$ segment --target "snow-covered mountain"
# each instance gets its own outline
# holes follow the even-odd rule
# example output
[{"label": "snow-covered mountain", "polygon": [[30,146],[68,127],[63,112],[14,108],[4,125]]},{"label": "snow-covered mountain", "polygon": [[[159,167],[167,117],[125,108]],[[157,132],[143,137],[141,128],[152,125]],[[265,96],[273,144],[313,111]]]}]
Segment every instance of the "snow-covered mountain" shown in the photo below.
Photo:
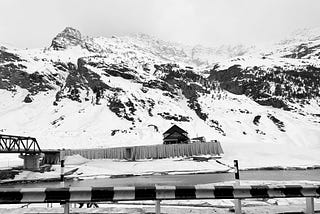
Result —
[{"label": "snow-covered mountain", "polygon": [[[42,49],[17,49],[0,46],[0,129],[2,133],[33,136],[37,137],[42,146],[48,148],[76,148],[107,147],[127,145],[157,144],[162,142],[162,133],[173,124],[177,124],[189,132],[189,137],[204,136],[209,140],[214,139],[221,141],[224,146],[247,143],[259,146],[279,144],[283,145],[306,146],[320,149],[320,70],[319,55],[320,33],[311,39],[293,39],[275,45],[264,52],[254,47],[235,46],[237,47],[222,46],[217,48],[193,47],[162,41],[150,36],[141,34],[122,37],[98,38],[85,37],[78,31],[72,28],[66,28],[53,39],[49,47]],[[301,51],[302,46],[307,47],[308,51]]]}]

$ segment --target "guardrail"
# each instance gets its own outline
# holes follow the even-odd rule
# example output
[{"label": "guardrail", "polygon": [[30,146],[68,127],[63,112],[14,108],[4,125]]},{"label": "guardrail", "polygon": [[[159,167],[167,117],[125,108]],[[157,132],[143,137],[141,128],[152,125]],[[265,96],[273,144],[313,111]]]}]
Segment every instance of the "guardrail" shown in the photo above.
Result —
[{"label": "guardrail", "polygon": [[65,203],[65,213],[69,213],[69,207],[68,203],[84,203],[95,202],[118,201],[149,200],[156,200],[156,213],[160,213],[160,200],[179,200],[202,199],[236,199],[259,198],[280,198],[303,197],[307,198],[306,203],[306,213],[314,213],[314,198],[320,197],[320,185],[253,185],[247,186],[241,185],[237,186],[229,185],[222,186],[218,185],[206,185],[184,186],[140,186],[118,187],[91,187],[49,188],[0,188],[0,204],[27,203]]}]

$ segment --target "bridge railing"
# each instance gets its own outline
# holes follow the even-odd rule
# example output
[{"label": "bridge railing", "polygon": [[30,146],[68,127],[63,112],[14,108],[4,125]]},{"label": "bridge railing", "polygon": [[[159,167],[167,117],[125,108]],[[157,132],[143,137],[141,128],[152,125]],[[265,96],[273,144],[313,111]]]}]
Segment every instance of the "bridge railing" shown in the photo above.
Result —
[{"label": "bridge railing", "polygon": [[41,153],[41,150],[36,138],[32,137],[17,136],[13,135],[8,135],[0,134],[0,153]]},{"label": "bridge railing", "polygon": [[[0,188],[0,204],[25,203],[66,203],[66,207],[70,203],[79,203],[100,202],[113,201],[156,200],[156,213],[160,213],[160,200],[180,200],[203,199],[238,199],[261,198],[281,198],[304,197],[307,199],[306,213],[314,213],[314,198],[320,197],[320,185],[250,185],[246,186],[242,185],[239,186],[227,185],[222,186],[218,185],[206,185],[184,186],[140,186],[118,187],[86,187],[54,188]],[[69,209],[65,209],[65,213],[69,213]]]}]

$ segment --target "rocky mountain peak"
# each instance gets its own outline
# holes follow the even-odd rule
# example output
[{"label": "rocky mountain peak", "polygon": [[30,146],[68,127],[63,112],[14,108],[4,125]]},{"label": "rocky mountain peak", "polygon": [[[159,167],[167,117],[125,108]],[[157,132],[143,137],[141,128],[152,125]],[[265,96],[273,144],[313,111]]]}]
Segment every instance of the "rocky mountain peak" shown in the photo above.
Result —
[{"label": "rocky mountain peak", "polygon": [[52,41],[51,47],[55,50],[61,50],[65,49],[70,46],[74,46],[78,45],[82,43],[82,39],[80,31],[76,29],[70,27],[66,27],[63,31],[56,36]]}]

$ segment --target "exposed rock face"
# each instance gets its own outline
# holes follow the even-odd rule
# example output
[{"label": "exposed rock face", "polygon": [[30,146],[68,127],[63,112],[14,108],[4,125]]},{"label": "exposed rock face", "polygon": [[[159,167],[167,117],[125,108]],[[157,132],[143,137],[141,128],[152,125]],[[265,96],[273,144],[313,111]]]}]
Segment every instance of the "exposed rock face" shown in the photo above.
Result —
[{"label": "exposed rock face", "polygon": [[261,116],[262,115],[258,115],[254,117],[253,123],[258,126],[260,122]]},{"label": "exposed rock face", "polygon": [[70,46],[82,45],[82,40],[80,31],[70,27],[67,27],[52,40],[52,42],[51,47],[55,50],[61,50],[65,49]]},{"label": "exposed rock face", "polygon": [[5,51],[4,47],[2,51],[2,49],[0,49],[0,63],[11,62],[18,61],[22,61],[19,57],[13,54],[6,51]]},{"label": "exposed rock face", "polygon": [[280,67],[275,67],[268,69],[256,66],[243,69],[241,66],[235,65],[223,70],[218,70],[212,69],[209,78],[212,81],[218,81],[223,89],[235,94],[241,95],[243,94],[250,97],[261,105],[271,106],[277,108],[282,108],[286,110],[291,110],[287,103],[290,102],[303,102],[309,99],[318,97],[320,88],[318,86],[320,79],[320,75],[319,68],[309,66],[293,69],[288,69]]},{"label": "exposed rock face", "polygon": [[167,120],[181,121],[186,122],[188,122],[192,119],[188,116],[178,115],[177,114],[171,115],[171,114],[167,112],[162,112],[164,113],[158,113],[158,115],[159,115],[163,118]]},{"label": "exposed rock face", "polygon": [[14,54],[4,51],[0,51],[0,89],[3,89],[11,91],[16,91],[16,88],[19,87],[28,90],[32,95],[37,93],[41,91],[46,91],[50,90],[54,88],[55,81],[55,77],[50,75],[46,76],[37,72],[31,73],[31,74],[25,71],[27,67],[21,64],[24,60],[18,56]]},{"label": "exposed rock face", "polygon": [[94,42],[92,38],[86,37],[88,38],[83,39],[82,37],[82,40],[85,41],[81,44],[83,48],[84,48],[91,52],[109,52],[107,51],[111,52],[109,50],[105,50],[98,44]]},{"label": "exposed rock face", "polygon": [[309,47],[307,44],[302,44],[298,46],[292,51],[293,53],[286,55],[283,57],[290,58],[295,58],[300,59],[305,57],[314,53],[316,53],[315,55],[319,56],[318,57],[319,60],[320,58],[320,54],[315,52],[320,48],[320,45],[317,45]]},{"label": "exposed rock face", "polygon": [[261,105],[267,106],[271,106],[275,108],[283,108],[285,110],[291,110],[291,109],[284,101],[279,98],[273,97],[270,98],[257,100],[255,101]]},{"label": "exposed rock face", "polygon": [[235,65],[230,67],[226,70],[215,71],[214,68],[211,72],[210,77],[209,75],[209,80],[215,81],[219,81],[222,88],[229,91],[229,92],[240,95],[244,93],[244,89],[243,86],[240,81],[241,81],[241,77],[242,79],[244,75],[242,72],[242,70],[239,65]]},{"label": "exposed rock face", "polygon": [[[163,64],[161,65],[155,65],[156,70],[155,73],[161,74],[161,79],[169,85],[170,87],[166,89],[168,91],[173,95],[177,93],[177,89],[180,89],[182,93],[188,100],[188,106],[195,111],[199,118],[206,121],[208,117],[205,112],[204,114],[198,101],[200,94],[206,94],[210,93],[210,89],[214,86],[206,79],[200,75],[190,70],[186,70],[179,67],[179,65],[173,64]],[[172,87],[173,91],[169,91]]]},{"label": "exposed rock face", "polygon": [[285,127],[284,123],[271,114],[268,114],[268,118],[275,124],[280,131],[285,132],[286,130],[284,129]]},{"label": "exposed rock face", "polygon": [[27,103],[31,103],[33,100],[30,96],[29,94],[24,98],[24,102]]}]

